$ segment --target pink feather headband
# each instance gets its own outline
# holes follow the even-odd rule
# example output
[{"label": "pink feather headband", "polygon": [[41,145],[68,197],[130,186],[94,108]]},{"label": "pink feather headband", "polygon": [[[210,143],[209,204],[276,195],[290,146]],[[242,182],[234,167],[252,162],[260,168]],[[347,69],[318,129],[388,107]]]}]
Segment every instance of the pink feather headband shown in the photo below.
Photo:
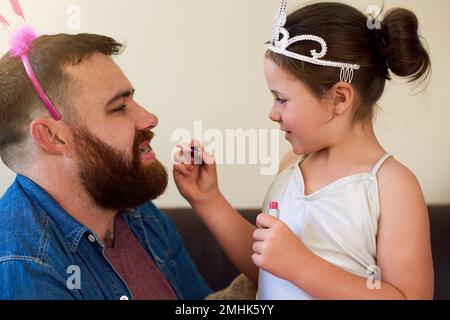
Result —
[{"label": "pink feather headband", "polygon": [[[28,26],[24,26],[15,32],[11,40],[9,53],[13,57],[20,58],[25,68],[27,74],[36,92],[46,108],[47,108],[54,120],[59,121],[62,119],[60,114],[43,89],[35,73],[29,59],[28,53],[32,51],[33,47],[33,42],[36,40],[37,36],[33,29]],[[25,20],[24,15],[18,0],[10,0],[14,12]],[[5,18],[0,15],[0,23],[7,27],[10,25]]]}]

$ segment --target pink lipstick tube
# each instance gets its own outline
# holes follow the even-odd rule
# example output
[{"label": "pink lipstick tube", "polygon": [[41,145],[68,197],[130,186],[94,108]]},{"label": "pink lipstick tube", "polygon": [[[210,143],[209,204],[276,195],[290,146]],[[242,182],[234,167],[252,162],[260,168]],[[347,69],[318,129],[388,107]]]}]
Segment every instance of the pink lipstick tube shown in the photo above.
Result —
[{"label": "pink lipstick tube", "polygon": [[271,201],[269,204],[269,209],[268,214],[273,217],[278,218],[280,217],[279,207],[278,202],[274,201]]}]

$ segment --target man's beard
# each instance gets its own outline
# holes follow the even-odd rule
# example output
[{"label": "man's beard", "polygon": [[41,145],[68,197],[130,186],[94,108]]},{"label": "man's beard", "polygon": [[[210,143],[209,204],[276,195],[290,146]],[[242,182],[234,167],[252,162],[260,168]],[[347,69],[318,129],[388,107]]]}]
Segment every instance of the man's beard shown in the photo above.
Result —
[{"label": "man's beard", "polygon": [[140,149],[141,144],[152,139],[154,135],[152,132],[137,132],[134,143],[132,159],[124,152],[119,151],[105,143],[91,134],[87,128],[75,128],[74,133],[76,141],[76,149],[79,159],[79,177],[82,184],[97,206],[110,210],[122,210],[135,208],[162,195],[167,188],[168,180],[168,174],[163,165],[157,159],[147,165],[140,161]]}]

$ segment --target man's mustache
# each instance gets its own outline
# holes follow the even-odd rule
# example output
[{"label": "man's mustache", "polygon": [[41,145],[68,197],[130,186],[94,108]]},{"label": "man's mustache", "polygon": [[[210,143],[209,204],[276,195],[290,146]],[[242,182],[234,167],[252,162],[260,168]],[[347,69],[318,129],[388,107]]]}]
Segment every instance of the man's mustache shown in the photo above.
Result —
[{"label": "man's mustache", "polygon": [[155,133],[151,131],[148,131],[144,132],[140,132],[136,134],[135,139],[134,148],[135,152],[139,152],[139,148],[144,142],[149,141],[151,142],[154,139]]}]

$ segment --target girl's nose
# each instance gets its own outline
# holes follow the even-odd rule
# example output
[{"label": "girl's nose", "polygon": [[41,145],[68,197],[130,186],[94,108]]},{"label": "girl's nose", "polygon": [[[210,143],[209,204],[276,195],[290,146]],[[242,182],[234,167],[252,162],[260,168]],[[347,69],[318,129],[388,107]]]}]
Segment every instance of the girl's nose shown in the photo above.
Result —
[{"label": "girl's nose", "polygon": [[281,121],[281,117],[280,113],[274,110],[272,110],[269,115],[270,120],[271,120],[275,122],[280,123]]}]

